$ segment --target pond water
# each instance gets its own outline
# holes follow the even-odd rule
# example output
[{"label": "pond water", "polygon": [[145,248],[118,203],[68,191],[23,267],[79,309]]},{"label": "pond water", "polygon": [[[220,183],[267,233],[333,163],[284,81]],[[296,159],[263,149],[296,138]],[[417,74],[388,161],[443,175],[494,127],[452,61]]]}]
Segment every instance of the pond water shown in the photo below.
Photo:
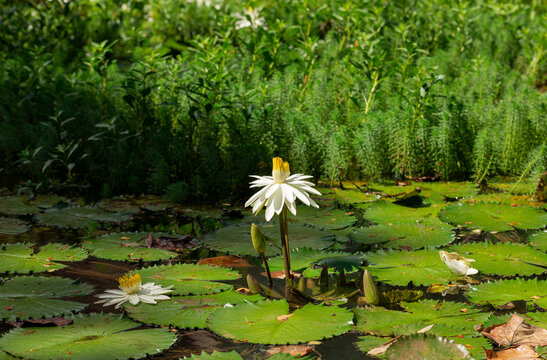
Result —
[{"label": "pond water", "polygon": [[[499,349],[498,345],[485,339],[475,325],[506,322],[508,313],[536,314],[545,312],[547,293],[547,242],[544,231],[547,224],[545,207],[526,196],[515,196],[502,192],[483,196],[471,183],[425,185],[408,202],[404,195],[415,188],[377,185],[377,189],[366,193],[356,188],[349,189],[323,188],[318,211],[298,207],[298,217],[289,219],[289,236],[294,249],[290,252],[294,270],[306,279],[294,281],[305,294],[350,311],[357,307],[351,327],[336,336],[318,335],[317,339],[301,341],[310,345],[308,356],[326,359],[375,359],[365,352],[399,335],[409,336],[429,324],[435,324],[440,330],[432,335],[445,337],[464,346],[476,358],[481,358],[482,346]],[[275,239],[278,226],[264,223],[261,213],[256,219],[247,211],[234,206],[202,208],[168,204],[156,198],[127,198],[106,203],[78,205],[68,199],[55,201],[20,199],[5,195],[0,200],[0,212],[5,220],[0,225],[0,241],[5,272],[4,284],[16,275],[51,276],[72,279],[94,286],[88,295],[67,298],[87,305],[82,313],[122,314],[128,309],[96,304],[96,295],[117,287],[117,279],[126,273],[154,266],[182,263],[194,264],[203,259],[227,255],[245,258],[250,266],[233,268],[240,278],[219,281],[236,289],[248,288],[248,273],[267,288],[262,264],[252,248],[249,234],[250,222],[257,222],[267,236]],[[220,335],[208,328],[194,329],[170,327],[177,339],[173,345],[149,358],[178,359],[205,352],[236,350],[244,359],[263,359],[275,345],[254,344]],[[172,233],[174,238],[197,242],[162,259],[146,259],[152,253],[141,238],[124,237],[129,232],[144,234]],[[73,261],[54,255],[43,260],[48,267],[55,263],[67,265],[57,270],[25,270],[49,244],[65,244],[55,250],[59,255],[71,246],[86,250],[84,258]],[[366,308],[362,306],[363,286],[361,278],[363,269],[369,269],[377,283],[379,294],[398,293],[398,300]],[[439,258],[438,249],[457,252],[474,260],[471,264],[479,270],[478,274],[466,277],[452,273]],[[278,248],[272,239],[266,251],[272,271],[282,270]],[[327,291],[319,291],[320,265],[331,269]],[[273,293],[283,294],[284,279],[274,279]],[[114,248],[103,238],[110,233],[121,234]],[[14,249],[23,242],[33,249],[14,256]],[[4,335],[14,328],[14,322],[3,321],[0,326]],[[411,300],[403,290],[421,291],[423,295]],[[531,317],[537,326],[545,326],[547,319]],[[392,323],[385,324],[374,316],[393,317]],[[501,286],[488,292],[481,291],[484,284]],[[428,311],[413,307],[439,303]],[[111,260],[128,250],[127,259]],[[23,298],[7,294],[7,301],[17,301]],[[506,288],[509,297],[494,296]],[[0,348],[10,354],[10,348],[0,341]],[[518,292],[510,281],[521,281]],[[454,323],[444,321],[453,316],[460,316]],[[347,281],[340,284],[342,267]],[[447,304],[456,304],[453,311],[446,309]],[[37,326],[23,322],[24,329]],[[9,310],[1,315],[8,320]],[[475,315],[461,319],[468,312]],[[293,311],[303,305],[290,307]]]}]

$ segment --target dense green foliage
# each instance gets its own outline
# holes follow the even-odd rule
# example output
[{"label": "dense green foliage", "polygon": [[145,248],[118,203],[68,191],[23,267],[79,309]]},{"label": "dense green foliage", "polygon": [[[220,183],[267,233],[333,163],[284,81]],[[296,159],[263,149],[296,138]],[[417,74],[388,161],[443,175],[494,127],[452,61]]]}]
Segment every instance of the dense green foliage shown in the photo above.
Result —
[{"label": "dense green foliage", "polygon": [[[440,174],[443,179],[480,179],[494,175],[536,175],[547,167],[547,96],[547,5],[539,1],[466,1],[444,0],[410,1],[313,1],[127,0],[0,1],[0,21],[0,174],[28,180],[31,187],[90,185],[104,196],[114,193],[145,192],[164,194],[172,201],[183,201],[189,197],[212,200],[242,197],[247,190],[248,174],[268,172],[271,155],[281,156],[289,161],[293,170],[328,179],[372,178],[376,179]],[[259,13],[250,26],[243,27],[244,12],[250,6]]]}]

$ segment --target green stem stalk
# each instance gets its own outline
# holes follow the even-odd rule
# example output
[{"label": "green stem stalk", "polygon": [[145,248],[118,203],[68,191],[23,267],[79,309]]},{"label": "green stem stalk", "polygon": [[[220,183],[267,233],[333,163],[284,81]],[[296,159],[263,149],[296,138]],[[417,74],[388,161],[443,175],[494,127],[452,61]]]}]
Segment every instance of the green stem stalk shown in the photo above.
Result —
[{"label": "green stem stalk", "polygon": [[290,285],[291,283],[290,260],[289,245],[288,233],[287,214],[287,209],[285,205],[279,217],[282,251],[284,263],[284,268],[286,283],[286,285]]},{"label": "green stem stalk", "polygon": [[269,267],[267,260],[264,253],[261,253],[260,256],[263,262],[264,268],[265,266],[269,286],[272,287],[273,285],[273,283]]}]

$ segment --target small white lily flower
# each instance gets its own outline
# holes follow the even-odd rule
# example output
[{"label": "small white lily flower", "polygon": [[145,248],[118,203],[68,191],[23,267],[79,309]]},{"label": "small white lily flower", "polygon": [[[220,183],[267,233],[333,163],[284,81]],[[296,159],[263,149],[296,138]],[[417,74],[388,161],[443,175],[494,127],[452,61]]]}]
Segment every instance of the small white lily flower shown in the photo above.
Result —
[{"label": "small white lily flower", "polygon": [[322,194],[312,187],[316,185],[306,180],[313,176],[298,174],[290,175],[290,171],[288,162],[284,162],[279,156],[273,159],[273,165],[272,176],[264,176],[250,175],[258,180],[251,181],[251,188],[258,187],[264,187],[256,193],[245,203],[245,207],[253,205],[253,212],[255,215],[266,205],[266,211],[265,217],[267,222],[271,219],[275,213],[279,215],[283,209],[285,204],[292,214],[296,215],[296,206],[295,202],[297,198],[308,206],[319,207],[308,193],[312,193],[318,195]]},{"label": "small white lily flower", "polygon": [[[239,19],[236,23],[236,30],[247,27],[251,27],[253,29],[260,27],[264,27],[265,21],[264,17],[259,17],[258,10],[251,7],[245,9],[243,14],[234,16]],[[248,14],[249,18],[246,18]]]},{"label": "small white lily flower", "polygon": [[463,275],[473,275],[478,273],[478,270],[472,267],[471,262],[476,261],[473,259],[469,259],[462,256],[455,252],[450,253],[442,250],[439,253],[441,259],[452,272],[456,274]]},{"label": "small white lily flower", "polygon": [[156,285],[150,282],[142,285],[140,274],[134,274],[128,273],[118,279],[119,285],[119,289],[106,290],[105,293],[96,296],[102,299],[94,303],[99,304],[104,302],[103,306],[115,305],[116,310],[124,303],[128,301],[133,305],[136,305],[140,302],[153,304],[157,304],[156,300],[169,300],[169,297],[163,294],[171,292],[172,285],[168,287],[164,288],[160,285]]}]

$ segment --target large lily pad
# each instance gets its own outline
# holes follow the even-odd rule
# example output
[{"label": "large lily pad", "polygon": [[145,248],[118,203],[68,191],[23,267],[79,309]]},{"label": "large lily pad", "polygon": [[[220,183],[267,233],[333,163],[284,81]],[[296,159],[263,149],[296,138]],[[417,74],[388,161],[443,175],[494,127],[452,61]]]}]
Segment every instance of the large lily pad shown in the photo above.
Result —
[{"label": "large lily pad", "polygon": [[198,295],[215,293],[231,289],[234,286],[212,280],[233,280],[241,277],[237,271],[219,267],[215,267],[207,265],[183,264],[178,264],[174,265],[169,265],[155,266],[144,268],[139,270],[143,283],[152,282],[161,285],[165,287],[173,285],[173,290],[172,295],[186,295],[191,294]]},{"label": "large lily pad", "polygon": [[39,195],[30,200],[27,196],[21,195],[14,196],[0,197],[0,213],[3,213],[11,215],[26,215],[35,214],[60,202],[68,200],[66,198],[54,195]]},{"label": "large lily pad", "polygon": [[31,244],[17,243],[13,244],[5,244],[0,247],[0,255],[3,259],[0,262],[0,272],[17,273],[43,272],[61,269],[67,266],[56,261],[72,262],[84,260],[88,255],[84,249],[64,244],[51,243],[42,247],[37,254],[33,254],[34,250]]},{"label": "large lily pad", "polygon": [[289,221],[298,222],[303,222],[323,228],[333,230],[343,229],[354,224],[357,220],[352,213],[348,213],[343,210],[333,208],[327,209],[317,209],[306,206],[297,206],[297,216],[289,214],[288,219]]},{"label": "large lily pad", "polygon": [[[244,255],[258,255],[252,245],[250,233],[250,224],[240,224],[226,227],[213,232],[204,237],[205,243],[213,249],[233,254]],[[289,245],[291,249],[305,247],[320,249],[326,248],[332,245],[335,237],[332,233],[307,225],[290,223],[288,227],[289,237]],[[271,224],[261,224],[260,227],[264,234],[269,238],[265,252],[266,256],[272,256],[281,254],[279,229],[279,225]]]},{"label": "large lily pad", "polygon": [[430,182],[428,183],[421,183],[420,186],[422,190],[422,194],[431,194],[436,193],[441,195],[447,198],[464,198],[474,196],[479,192],[479,188],[475,183],[469,182]]},{"label": "large lily pad", "polygon": [[[547,271],[547,254],[538,251],[527,245],[507,243],[492,244],[487,242],[481,243],[473,243],[453,246],[451,249],[461,254],[476,260],[472,265],[482,273],[496,275],[527,275],[540,274]],[[537,266],[533,264],[544,266],[544,267]]]},{"label": "large lily pad", "polygon": [[[477,336],[464,335],[466,336],[458,335],[460,336],[442,337],[449,340],[456,344],[460,344],[466,348],[474,359],[482,359],[484,355],[484,348],[491,349],[491,344],[483,335]],[[359,349],[365,353],[387,342],[393,338],[384,338],[367,335],[369,336],[360,337],[360,340],[356,344]],[[436,336],[441,336],[435,333],[435,327],[426,333]],[[387,358],[384,354],[381,358]],[[432,359],[438,359],[435,355]]]},{"label": "large lily pad", "polygon": [[82,310],[88,305],[82,303],[60,299],[66,297],[87,295],[95,291],[91,285],[84,283],[80,283],[71,279],[54,277],[43,277],[21,276],[10,279],[0,286],[0,319],[11,321],[33,319],[65,315]]},{"label": "large lily pad", "polygon": [[[148,248],[145,243],[144,240],[148,234],[147,232],[125,232],[121,233],[116,233],[108,234],[97,238],[85,240],[83,243],[84,248],[88,250],[93,256],[101,258],[113,260],[132,261],[144,260],[145,261],[156,261],[176,257],[177,253],[166,250],[154,248]],[[151,235],[157,237],[162,235],[173,236],[173,235],[153,233]]]},{"label": "large lily pad", "polygon": [[532,301],[537,305],[547,310],[547,281],[543,280],[533,279],[526,280],[518,278],[515,279],[484,283],[476,286],[467,293],[468,298],[474,303],[484,304],[486,303],[496,307],[503,305],[509,302],[519,300]]},{"label": "large lily pad", "polygon": [[514,228],[525,229],[535,229],[544,227],[547,223],[547,212],[541,209],[527,206],[517,206],[517,207],[495,203],[479,203],[475,204],[465,203],[461,203],[456,205],[445,208],[439,215],[442,220],[455,225],[459,225],[471,229],[480,229],[490,231],[502,231],[513,230]]},{"label": "large lily pad", "polygon": [[[473,325],[481,323],[487,319],[490,315],[475,309],[463,303],[459,303],[444,301],[438,302],[434,300],[425,300],[418,302],[410,302],[412,303],[401,302],[401,306],[406,310],[404,311],[387,310],[381,307],[374,306],[363,308],[354,308],[357,322],[357,329],[364,332],[378,336],[384,336],[403,335],[415,332],[420,329],[428,325],[435,324],[435,334],[442,336],[452,336],[455,334],[474,334]],[[408,332],[408,326],[412,326],[412,330]]]},{"label": "large lily pad", "polygon": [[63,228],[83,229],[92,225],[96,222],[102,222],[117,223],[130,220],[132,215],[129,213],[118,213],[106,211],[95,207],[85,207],[73,206],[60,209],[54,208],[48,210],[42,213],[36,215],[36,220],[41,224],[49,226]]},{"label": "large lily pad", "polygon": [[424,334],[413,334],[415,335],[405,336],[401,338],[389,347],[384,356],[388,359],[398,360],[399,359],[415,360],[430,359],[444,360],[467,359],[472,359],[471,355],[465,346],[456,343],[447,339]]},{"label": "large lily pad", "polygon": [[0,234],[11,235],[19,235],[24,233],[28,231],[31,227],[31,226],[28,222],[13,218],[0,217]]},{"label": "large lily pad", "polygon": [[334,194],[327,194],[322,197],[326,198],[333,199],[342,204],[349,205],[359,204],[371,202],[378,199],[380,197],[375,194],[370,194],[361,192],[360,190],[354,189],[343,190],[336,188],[334,190]]},{"label": "large lily pad", "polygon": [[[291,268],[296,271],[306,268],[312,265],[326,266],[338,270],[344,269],[347,272],[355,271],[362,263],[361,255],[352,255],[342,252],[334,252],[318,250],[306,248],[299,248],[290,251]],[[280,271],[284,269],[282,255],[268,260],[271,271]]]},{"label": "large lily pad", "polygon": [[416,249],[426,247],[436,247],[448,244],[453,241],[454,237],[450,226],[437,220],[431,220],[426,222],[382,224],[365,228],[361,228],[354,232],[349,234],[349,238],[353,241],[362,244],[375,245],[385,248],[407,248]]},{"label": "large lily pad", "polygon": [[225,306],[231,306],[247,302],[255,302],[264,298],[259,295],[242,295],[233,290],[223,292],[214,294],[195,296],[172,297],[169,301],[160,302],[155,305],[146,304],[142,303],[136,306],[125,305],[125,308],[131,318],[144,323],[149,323],[166,326],[171,325],[180,328],[207,328],[206,321],[212,312]]},{"label": "large lily pad", "polygon": [[348,310],[333,306],[307,304],[303,307],[289,314],[289,305],[284,299],[275,301],[265,301],[254,304],[248,303],[232,308],[225,308],[218,310],[212,314],[207,323],[211,330],[227,338],[254,343],[277,344],[292,344],[326,338],[344,333],[352,328],[352,323],[353,314]]},{"label": "large lily pad", "polygon": [[427,220],[434,219],[439,211],[439,207],[433,205],[426,207],[413,208],[399,205],[389,202],[381,200],[373,203],[368,209],[365,214],[365,218],[376,223],[387,224],[402,224],[404,223],[413,224]]},{"label": "large lily pad", "polygon": [[69,359],[88,360],[101,359],[105,360],[116,359],[142,358],[148,355],[160,353],[171,346],[176,340],[176,335],[169,332],[168,328],[148,329],[136,329],[140,324],[114,314],[91,314],[73,316],[73,324],[59,327],[16,328],[0,339],[0,348],[11,354],[28,359]]},{"label": "large lily pad", "polygon": [[535,248],[544,252],[547,252],[547,231],[544,231],[530,236],[528,240],[531,245]]},{"label": "large lily pad", "polygon": [[415,285],[430,285],[436,283],[446,283],[451,280],[457,279],[458,275],[452,274],[439,257],[439,251],[432,249],[424,249],[426,250],[408,251],[381,251],[365,254],[366,260],[370,263],[369,268],[370,272],[380,281],[388,284],[406,286],[410,281]]}]

